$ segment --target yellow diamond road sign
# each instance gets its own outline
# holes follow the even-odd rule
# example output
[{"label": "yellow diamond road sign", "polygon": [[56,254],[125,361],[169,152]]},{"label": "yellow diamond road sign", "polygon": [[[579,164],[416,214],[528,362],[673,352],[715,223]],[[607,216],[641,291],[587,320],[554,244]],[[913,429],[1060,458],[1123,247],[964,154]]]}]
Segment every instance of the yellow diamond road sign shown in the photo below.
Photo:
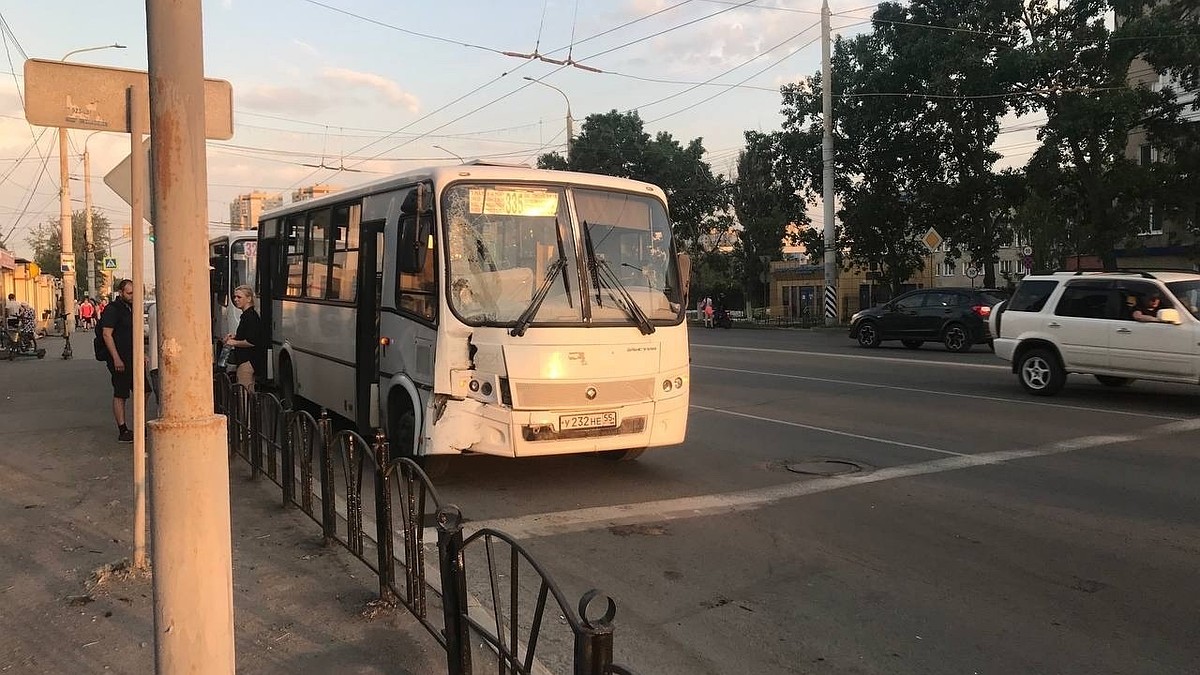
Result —
[{"label": "yellow diamond road sign", "polygon": [[922,238],[923,242],[930,251],[936,250],[943,242],[943,237],[933,228],[931,226]]}]

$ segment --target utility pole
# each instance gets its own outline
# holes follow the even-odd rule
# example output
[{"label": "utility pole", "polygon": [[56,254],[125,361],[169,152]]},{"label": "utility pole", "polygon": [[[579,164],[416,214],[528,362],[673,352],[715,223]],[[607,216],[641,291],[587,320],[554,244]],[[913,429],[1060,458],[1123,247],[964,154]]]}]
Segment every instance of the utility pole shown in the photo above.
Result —
[{"label": "utility pole", "polygon": [[60,170],[60,234],[61,242],[60,263],[62,272],[64,317],[63,331],[65,340],[62,355],[62,359],[69,360],[73,355],[70,341],[75,319],[75,302],[76,288],[72,217],[71,213],[67,150],[68,146],[68,129],[58,128]]},{"label": "utility pole", "polygon": [[834,326],[839,321],[835,230],[834,187],[834,158],[832,112],[832,93],[830,8],[827,0],[823,0],[822,11],[822,95],[824,132],[822,145],[823,167],[824,268],[824,294],[825,326]]},{"label": "utility pole", "polygon": [[90,158],[85,140],[83,157],[84,169],[85,215],[85,257],[87,280],[88,297],[96,299],[96,276],[94,260],[95,256],[94,244]]},{"label": "utility pole", "polygon": [[234,675],[235,667],[230,526],[230,501],[225,417],[213,414],[212,355],[209,343],[208,299],[205,89],[203,67],[202,0],[146,0],[150,99],[152,218],[156,231],[155,267],[159,307],[160,369],[163,385],[160,418],[149,423],[151,438],[150,468],[156,673],[163,675],[200,673]]}]

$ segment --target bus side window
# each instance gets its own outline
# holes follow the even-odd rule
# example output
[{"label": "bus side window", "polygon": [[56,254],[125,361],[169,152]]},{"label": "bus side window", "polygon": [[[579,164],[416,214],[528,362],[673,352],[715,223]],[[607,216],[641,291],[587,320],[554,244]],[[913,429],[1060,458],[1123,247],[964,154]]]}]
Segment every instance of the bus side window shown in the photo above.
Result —
[{"label": "bus side window", "polygon": [[281,269],[283,276],[281,286],[285,287],[285,295],[292,297],[301,297],[304,286],[304,268],[306,224],[302,215],[288,217],[285,227],[286,249],[282,262]]},{"label": "bus side window", "polygon": [[329,300],[354,301],[358,284],[357,277],[359,270],[358,258],[359,254],[360,218],[361,208],[359,204],[338,206],[334,209],[332,226],[333,250],[331,277],[328,295]]}]

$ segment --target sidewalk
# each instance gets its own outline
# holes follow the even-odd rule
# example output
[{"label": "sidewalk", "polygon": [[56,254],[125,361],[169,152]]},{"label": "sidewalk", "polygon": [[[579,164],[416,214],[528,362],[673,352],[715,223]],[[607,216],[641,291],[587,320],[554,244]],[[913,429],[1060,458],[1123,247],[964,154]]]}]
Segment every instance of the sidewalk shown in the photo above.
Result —
[{"label": "sidewalk", "polygon": [[[98,589],[88,580],[96,570],[130,557],[132,542],[132,445],[118,443],[110,409],[111,391],[104,365],[91,359],[91,333],[81,333],[72,342],[76,359],[63,362],[61,339],[44,339],[47,358],[0,362],[0,567],[0,673],[151,673],[154,667],[152,586],[149,579],[108,578]],[[319,526],[296,510],[282,510],[278,488],[268,481],[248,482],[248,465],[236,458],[231,465],[234,606],[238,672],[252,673],[391,673],[427,675],[445,672],[445,656],[436,641],[402,607],[368,620],[361,614],[378,589],[373,572],[342,549],[322,547]]]}]

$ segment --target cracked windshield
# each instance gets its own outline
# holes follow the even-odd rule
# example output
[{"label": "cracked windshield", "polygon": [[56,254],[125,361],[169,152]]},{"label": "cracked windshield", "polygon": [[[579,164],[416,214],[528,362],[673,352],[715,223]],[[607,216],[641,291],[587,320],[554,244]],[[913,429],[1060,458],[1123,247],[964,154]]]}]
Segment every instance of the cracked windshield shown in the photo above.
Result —
[{"label": "cracked windshield", "polygon": [[[447,232],[451,307],[470,325],[507,325],[516,322],[533,305],[535,324],[578,324],[584,320],[578,271],[575,234],[567,208],[567,192],[558,187],[486,185],[458,185],[447,189],[442,197]],[[591,320],[600,323],[638,323],[637,311],[628,304],[631,300],[651,322],[675,322],[680,310],[674,287],[674,267],[670,263],[670,232],[665,210],[657,200],[637,195],[576,190],[572,193],[580,220],[589,224],[583,247],[597,263],[589,266],[589,290],[591,297]],[[538,307],[534,301],[543,291],[546,295]]]}]

